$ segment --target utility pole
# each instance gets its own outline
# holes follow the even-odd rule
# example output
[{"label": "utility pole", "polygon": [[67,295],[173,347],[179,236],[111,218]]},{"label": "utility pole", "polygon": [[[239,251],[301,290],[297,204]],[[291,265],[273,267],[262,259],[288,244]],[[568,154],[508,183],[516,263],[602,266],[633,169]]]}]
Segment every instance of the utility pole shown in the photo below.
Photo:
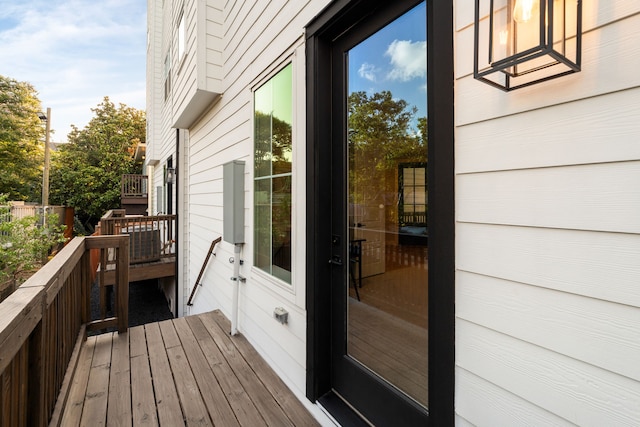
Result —
[{"label": "utility pole", "polygon": [[46,131],[44,153],[44,166],[43,173],[42,196],[42,202],[43,208],[49,204],[49,180],[50,158],[50,137],[51,115],[51,108],[47,108],[46,117]]}]

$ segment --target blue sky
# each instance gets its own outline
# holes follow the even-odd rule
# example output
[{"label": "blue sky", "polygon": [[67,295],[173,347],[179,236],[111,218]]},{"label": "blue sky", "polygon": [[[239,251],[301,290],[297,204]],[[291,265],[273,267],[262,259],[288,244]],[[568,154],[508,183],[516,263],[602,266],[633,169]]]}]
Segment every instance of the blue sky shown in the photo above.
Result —
[{"label": "blue sky", "polygon": [[44,111],[49,106],[52,110],[52,141],[65,141],[72,123],[82,129],[94,115],[90,109],[96,107],[106,95],[116,104],[121,103],[140,109],[145,109],[146,0],[0,0],[0,75],[31,83],[38,92]]},{"label": "blue sky", "polygon": [[390,90],[395,98],[403,99],[411,105],[415,105],[419,109],[418,116],[426,116],[426,7],[424,2],[389,25],[371,36],[349,52],[349,92],[364,91],[370,94],[384,90]]}]

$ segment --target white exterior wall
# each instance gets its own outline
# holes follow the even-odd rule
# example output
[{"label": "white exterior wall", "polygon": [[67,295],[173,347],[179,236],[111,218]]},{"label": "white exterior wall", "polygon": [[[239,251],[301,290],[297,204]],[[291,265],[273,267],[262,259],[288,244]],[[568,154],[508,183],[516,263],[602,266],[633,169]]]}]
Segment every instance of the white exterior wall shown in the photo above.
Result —
[{"label": "white exterior wall", "polygon": [[[146,73],[147,79],[146,102],[146,111],[147,117],[154,117],[162,109],[162,99],[163,95],[162,88],[162,52],[161,45],[155,41],[160,39],[162,35],[162,11],[161,2],[152,0],[148,0],[147,5],[147,52]],[[157,144],[151,143],[158,139],[162,131],[163,123],[159,120],[147,120],[147,139],[149,143],[146,148],[146,159],[152,159],[156,158]]]},{"label": "white exterior wall", "polygon": [[[232,310],[233,266],[228,259],[234,256],[232,245],[223,241],[215,250],[216,256],[211,258],[191,307],[185,306],[212,241],[223,234],[223,164],[233,160],[245,160],[245,243],[242,250],[240,274],[246,278],[246,283],[240,283],[239,330],[278,373],[286,384],[304,401],[306,382],[306,330],[304,249],[305,221],[305,70],[304,27],[329,1],[295,2],[279,0],[268,2],[239,1],[226,3],[219,10],[223,19],[221,50],[208,49],[207,58],[222,58],[222,96],[213,100],[204,114],[190,126],[180,146],[181,163],[179,207],[180,221],[180,285],[184,314],[194,314],[219,309],[230,319]],[[293,283],[288,286],[253,267],[253,91],[289,62],[293,63],[294,74],[293,177]],[[284,307],[289,313],[289,323],[283,326],[272,316],[276,307]],[[208,17],[218,17],[218,5],[208,8]],[[206,64],[208,77],[215,73],[215,65]],[[209,18],[206,25],[207,31],[218,31]],[[201,35],[201,28],[194,28],[188,32]],[[206,36],[215,46],[215,34]],[[317,409],[311,408],[317,416],[322,417]],[[221,3],[209,1],[210,6]]]},{"label": "white exterior wall", "polygon": [[[640,121],[640,0],[602,2],[583,0],[583,72],[506,94],[473,79],[473,1],[455,0],[456,112],[456,420],[458,425],[637,425],[640,415]],[[180,264],[181,315],[219,309],[231,317],[233,246],[222,241],[211,258],[191,308],[185,304],[212,241],[223,233],[222,165],[232,160],[245,160],[245,236],[240,274],[248,279],[240,286],[239,329],[297,395],[305,395],[306,325],[304,269],[305,170],[304,27],[330,0],[284,1],[242,1],[184,0],[188,16],[188,57],[204,35],[206,42],[205,86],[221,92],[181,137],[179,166]],[[253,268],[253,90],[291,60],[294,68],[294,278],[290,287]],[[163,183],[163,164],[175,151],[175,105],[189,101],[191,83],[186,70],[197,73],[186,58],[170,100],[163,100],[162,65],[169,45],[177,43],[173,22],[178,1],[164,0],[174,10],[152,20],[151,10],[162,10],[161,0],[149,0],[150,26],[163,25],[158,46],[151,44],[156,60],[149,82],[152,100],[148,101],[147,115],[156,118],[149,131],[147,159],[156,159],[154,182]],[[289,311],[289,324],[281,325],[273,317],[273,310],[280,305]],[[207,6],[204,29],[196,25],[195,3]]]},{"label": "white exterior wall", "polygon": [[[167,202],[177,208],[175,185],[172,200],[168,200],[167,187],[165,180],[165,172],[168,158],[173,156],[173,166],[176,167],[178,160],[175,155],[176,151],[176,130],[171,127],[173,115],[175,99],[178,95],[172,90],[165,100],[165,83],[164,70],[166,54],[171,52],[171,87],[175,85],[178,64],[174,52],[177,52],[177,36],[175,26],[177,4],[167,0],[147,0],[149,45],[148,49],[147,68],[147,146],[145,162],[146,172],[149,177],[148,186],[149,195],[148,208],[148,214],[167,214]],[[182,305],[176,298],[176,283],[174,279],[161,279],[158,284],[164,293],[171,311],[177,306],[179,311]],[[158,206],[159,199],[162,206]]]},{"label": "white exterior wall", "polygon": [[583,0],[583,59],[581,72],[507,94],[473,79],[473,1],[455,0],[456,112],[456,421],[459,426],[535,425],[628,426],[640,424],[640,72],[640,1],[609,1]]},{"label": "white exterior wall", "polygon": [[[166,186],[164,180],[164,173],[167,160],[170,156],[175,155],[176,146],[175,129],[170,128],[173,111],[173,92],[165,101],[164,90],[164,62],[168,51],[174,52],[174,34],[172,1],[148,0],[147,4],[148,26],[148,36],[149,40],[147,62],[147,143],[145,163],[146,172],[149,176],[149,199],[148,210],[149,214],[166,213]],[[174,83],[174,72],[176,65],[172,54],[171,63],[171,72],[172,86]],[[160,197],[163,202],[163,208],[158,210],[157,201]],[[158,186],[163,186],[163,193],[158,196],[157,191]],[[174,167],[177,162],[174,157]]]},{"label": "white exterior wall", "polygon": [[157,200],[156,185],[162,185],[162,181],[156,179],[157,166],[161,145],[161,137],[163,130],[163,121],[154,119],[162,112],[163,98],[162,63],[163,63],[162,46],[158,41],[162,39],[162,2],[153,0],[147,0],[147,34],[146,93],[147,140],[143,173],[148,174],[148,214],[157,214]]}]

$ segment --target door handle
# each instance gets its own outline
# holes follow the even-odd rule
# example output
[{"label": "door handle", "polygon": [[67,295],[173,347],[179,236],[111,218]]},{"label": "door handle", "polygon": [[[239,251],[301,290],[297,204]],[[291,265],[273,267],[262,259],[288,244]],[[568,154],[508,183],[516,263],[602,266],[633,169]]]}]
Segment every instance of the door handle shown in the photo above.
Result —
[{"label": "door handle", "polygon": [[343,264],[341,257],[337,255],[335,255],[330,259],[329,260],[329,264],[340,266],[344,265]]}]

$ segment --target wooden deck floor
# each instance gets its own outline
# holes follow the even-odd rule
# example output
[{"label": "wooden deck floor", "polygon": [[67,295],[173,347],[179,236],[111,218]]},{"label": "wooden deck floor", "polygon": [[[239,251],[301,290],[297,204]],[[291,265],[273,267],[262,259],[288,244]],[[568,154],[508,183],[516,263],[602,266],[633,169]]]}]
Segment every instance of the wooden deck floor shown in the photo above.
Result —
[{"label": "wooden deck floor", "polygon": [[161,426],[313,426],[318,424],[306,409],[258,354],[242,335],[230,337],[228,320],[218,311],[200,315],[174,319],[132,328],[125,334],[111,333],[89,337],[82,347],[76,372],[62,416],[61,425]]}]

